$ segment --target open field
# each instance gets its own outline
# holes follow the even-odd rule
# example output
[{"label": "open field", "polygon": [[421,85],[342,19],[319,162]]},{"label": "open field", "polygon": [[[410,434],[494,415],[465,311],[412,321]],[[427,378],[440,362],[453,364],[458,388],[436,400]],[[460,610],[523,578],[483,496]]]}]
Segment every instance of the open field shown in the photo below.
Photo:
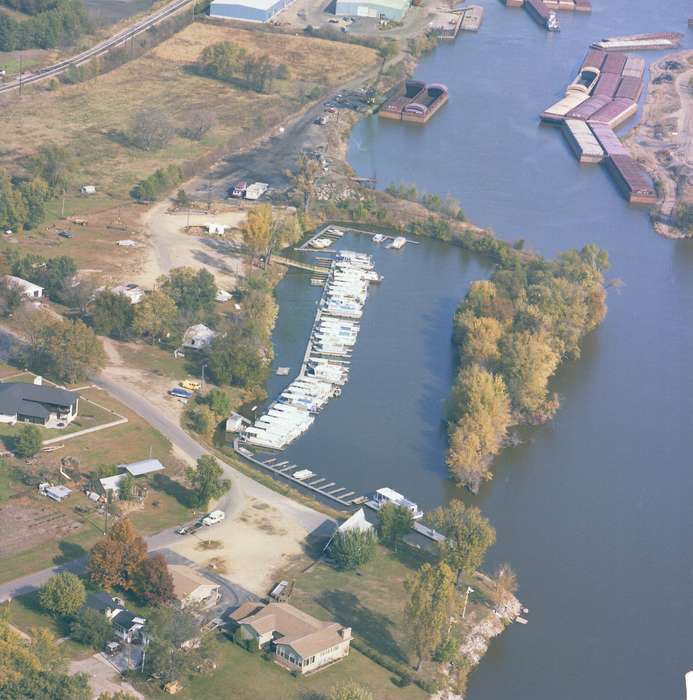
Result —
[{"label": "open field", "polygon": [[[236,700],[256,700],[260,698],[280,698],[284,700],[323,700],[332,687],[350,681],[355,681],[368,688],[377,700],[424,700],[428,695],[416,686],[399,687],[392,682],[393,675],[353,649],[346,659],[307,678],[295,677],[272,662],[264,659],[260,654],[251,654],[230,641],[224,640],[216,645],[218,667],[212,675],[198,677],[190,682],[184,681],[184,689],[177,697],[187,700],[202,698],[232,698]],[[164,698],[169,696],[148,685],[141,687],[150,698]]]},{"label": "open field", "polygon": [[[300,37],[276,36],[218,26],[195,23],[143,56],[109,73],[77,85],[61,86],[54,91],[28,92],[20,101],[10,101],[2,110],[8,126],[0,136],[1,164],[16,170],[17,164],[43,143],[56,143],[64,146],[76,155],[75,186],[86,182],[96,185],[99,191],[124,198],[137,181],[160,167],[189,162],[221,147],[241,146],[300,108],[304,95],[312,90],[321,92],[376,62],[376,52],[366,48]],[[268,53],[275,64],[286,62],[290,65],[290,80],[274,81],[273,94],[263,95],[195,75],[187,66],[197,59],[205,47],[221,40],[254,47],[254,52]],[[165,111],[180,125],[191,110],[202,109],[216,114],[219,124],[198,143],[176,135],[162,151],[148,152],[129,146],[126,134],[134,113],[154,108]]]}]

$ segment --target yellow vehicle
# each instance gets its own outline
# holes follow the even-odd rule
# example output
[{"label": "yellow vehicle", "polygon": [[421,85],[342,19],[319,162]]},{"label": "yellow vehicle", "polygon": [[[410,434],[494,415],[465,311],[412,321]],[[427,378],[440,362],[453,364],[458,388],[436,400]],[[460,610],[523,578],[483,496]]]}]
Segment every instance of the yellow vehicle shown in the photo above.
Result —
[{"label": "yellow vehicle", "polygon": [[190,391],[199,391],[201,388],[201,382],[194,380],[185,380],[180,382],[181,387]]}]

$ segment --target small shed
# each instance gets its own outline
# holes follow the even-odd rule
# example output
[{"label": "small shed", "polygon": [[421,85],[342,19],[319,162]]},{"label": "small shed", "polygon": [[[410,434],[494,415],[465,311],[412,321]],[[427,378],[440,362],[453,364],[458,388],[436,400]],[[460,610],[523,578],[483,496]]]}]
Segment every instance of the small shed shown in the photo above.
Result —
[{"label": "small shed", "polygon": [[72,490],[62,485],[54,486],[47,483],[43,483],[39,485],[39,492],[43,495],[57,502],[60,502],[66,498],[71,494]]},{"label": "small shed", "polygon": [[226,290],[218,289],[216,293],[215,300],[221,303],[226,302],[232,299],[233,295]]},{"label": "small shed", "polygon": [[137,285],[133,283],[122,285],[113,288],[113,293],[126,297],[133,305],[142,301],[145,296],[145,291]]},{"label": "small shed", "polygon": [[163,470],[165,468],[158,459],[151,458],[128,464],[123,464],[119,465],[119,468],[124,470],[131,474],[134,478],[140,476]]},{"label": "small shed", "polygon": [[80,190],[81,194],[89,195],[91,194],[95,194],[96,192],[96,187],[93,185],[83,185]]},{"label": "small shed", "polygon": [[122,473],[116,475],[99,479],[99,481],[101,488],[106,496],[110,492],[114,498],[118,497],[120,489],[120,484],[127,474]]}]

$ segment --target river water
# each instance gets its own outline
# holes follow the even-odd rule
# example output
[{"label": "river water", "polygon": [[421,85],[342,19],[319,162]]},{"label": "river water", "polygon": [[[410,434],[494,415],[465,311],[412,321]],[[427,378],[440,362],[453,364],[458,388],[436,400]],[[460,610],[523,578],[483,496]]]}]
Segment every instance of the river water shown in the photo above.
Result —
[{"label": "river water", "polygon": [[[366,237],[352,236],[344,245],[373,252],[385,282],[369,296],[349,382],[342,396],[321,413],[312,429],[286,452],[285,458],[360,492],[388,484],[429,509],[456,494],[478,504],[497,528],[498,541],[488,555],[488,568],[508,560],[518,572],[521,598],[530,609],[528,626],[513,625],[492,647],[470,681],[469,700],[576,700],[595,699],[664,700],[684,698],[683,674],[693,666],[693,477],[692,460],[693,373],[689,372],[693,337],[693,243],[667,241],[654,235],[645,212],[627,206],[602,167],[579,166],[558,130],[538,126],[537,113],[561,96],[591,41],[605,36],[650,31],[688,31],[684,46],[693,45],[686,23],[690,1],[596,0],[593,15],[560,14],[562,33],[547,34],[521,9],[508,9],[495,0],[482,0],[486,13],[481,31],[440,47],[420,64],[416,77],[449,85],[451,100],[424,129],[371,118],[359,124],[352,135],[349,158],[359,174],[377,177],[379,187],[392,182],[415,182],[422,190],[457,196],[469,218],[507,239],[525,238],[528,246],[548,256],[593,241],[608,251],[613,265],[608,276],[623,282],[609,292],[609,314],[603,325],[585,341],[581,360],[563,366],[552,385],[562,396],[562,406],[552,423],[529,432],[525,443],[504,453],[494,464],[495,478],[475,497],[460,493],[445,477],[442,411],[455,366],[450,337],[452,312],[471,281],[489,274],[482,263],[456,249],[430,241],[395,252],[376,249]],[[277,364],[298,368],[320,290],[308,287],[306,276],[292,272],[279,286],[280,315],[275,334]],[[270,392],[286,383],[284,378],[272,378]]]}]

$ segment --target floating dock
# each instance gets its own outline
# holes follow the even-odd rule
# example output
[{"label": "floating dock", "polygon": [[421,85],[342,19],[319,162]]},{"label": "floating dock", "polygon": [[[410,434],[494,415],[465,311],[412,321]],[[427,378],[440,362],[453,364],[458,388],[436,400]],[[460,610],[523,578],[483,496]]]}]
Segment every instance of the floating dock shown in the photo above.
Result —
[{"label": "floating dock", "polygon": [[446,86],[438,83],[428,85],[418,80],[407,80],[400,88],[393,97],[387,100],[381,107],[378,115],[383,118],[422,124],[428,122],[433,115],[448,101],[448,90]]},{"label": "floating dock", "polygon": [[591,44],[592,48],[608,51],[630,51],[653,50],[670,50],[678,47],[683,39],[683,34],[679,33],[654,33],[606,38]]},{"label": "floating dock", "polygon": [[479,30],[484,16],[484,9],[480,6],[469,6],[461,11],[462,20],[460,27],[462,31],[468,31],[475,32]]}]

